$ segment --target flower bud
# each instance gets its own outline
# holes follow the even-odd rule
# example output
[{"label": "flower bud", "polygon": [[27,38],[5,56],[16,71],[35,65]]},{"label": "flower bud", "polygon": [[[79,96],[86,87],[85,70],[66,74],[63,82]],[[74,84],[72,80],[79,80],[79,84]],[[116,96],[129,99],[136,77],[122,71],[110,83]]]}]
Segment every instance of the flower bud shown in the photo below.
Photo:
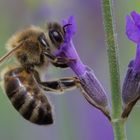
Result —
[{"label": "flower bud", "polygon": [[92,70],[88,67],[86,67],[86,70],[84,74],[83,75],[79,75],[79,79],[81,83],[83,90],[83,92],[82,92],[84,96],[89,103],[102,111],[109,119],[110,120],[109,108],[108,104],[108,100],[107,95],[104,89],[96,77],[93,71],[94,70]]},{"label": "flower bud", "polygon": [[122,114],[122,118],[127,118],[133,107],[136,103],[137,101],[140,97],[140,71],[136,71],[133,67],[134,65],[134,61],[131,61],[128,67],[128,68],[125,79],[123,84],[122,93],[122,97],[124,104],[124,109]]}]

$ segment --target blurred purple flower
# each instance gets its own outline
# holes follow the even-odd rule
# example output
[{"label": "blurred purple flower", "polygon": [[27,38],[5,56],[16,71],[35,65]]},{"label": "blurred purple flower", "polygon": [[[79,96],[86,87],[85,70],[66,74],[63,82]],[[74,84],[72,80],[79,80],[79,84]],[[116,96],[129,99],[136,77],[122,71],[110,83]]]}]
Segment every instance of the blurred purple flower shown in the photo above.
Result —
[{"label": "blurred purple flower", "polygon": [[137,44],[137,48],[136,55],[133,68],[136,70],[140,70],[140,60],[139,62],[140,56],[140,15],[138,14],[134,11],[132,12],[131,13],[131,17],[129,16],[126,17],[126,34],[129,39]]},{"label": "blurred purple flower", "polygon": [[66,32],[64,44],[62,45],[57,53],[57,55],[62,56],[64,56],[71,59],[75,59],[75,61],[69,63],[69,67],[74,71],[79,78],[83,89],[83,94],[85,98],[86,98],[88,102],[94,106],[99,109],[110,119],[109,113],[109,109],[107,96],[105,91],[104,89],[96,77],[94,73],[90,68],[85,65],[84,65],[79,56],[77,52],[73,43],[72,38],[76,31],[76,23],[73,16],[70,16],[68,20],[64,20],[63,22],[63,26],[68,25],[65,29]]},{"label": "blurred purple flower", "polygon": [[135,59],[130,61],[125,79],[123,85],[122,92],[122,96],[124,104],[124,110],[122,116],[123,118],[128,117],[129,114],[139,98],[140,98],[140,15],[133,11],[132,13],[131,11],[131,16],[127,16],[126,19],[126,34],[128,38],[129,39],[137,44],[136,54]]}]

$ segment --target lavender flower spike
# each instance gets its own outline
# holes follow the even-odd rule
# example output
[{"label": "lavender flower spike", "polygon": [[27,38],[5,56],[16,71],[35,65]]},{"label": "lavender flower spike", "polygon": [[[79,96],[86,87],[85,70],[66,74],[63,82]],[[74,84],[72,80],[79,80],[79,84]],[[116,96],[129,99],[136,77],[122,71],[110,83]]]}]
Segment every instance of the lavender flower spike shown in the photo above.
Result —
[{"label": "lavender flower spike", "polygon": [[131,16],[127,16],[126,19],[126,34],[128,38],[129,39],[135,43],[137,44],[136,55],[134,60],[130,61],[125,79],[123,85],[122,92],[122,96],[124,104],[124,109],[122,115],[123,118],[127,118],[130,113],[133,107],[140,98],[140,15],[133,11],[132,13],[131,11]]},{"label": "lavender flower spike", "polygon": [[94,106],[99,109],[110,119],[109,110],[108,101],[106,93],[104,89],[96,77],[94,73],[90,68],[83,64],[76,50],[72,40],[72,36],[75,34],[76,30],[76,26],[75,22],[74,17],[70,17],[68,20],[64,20],[63,23],[63,25],[69,24],[71,26],[66,26],[68,27],[64,30],[66,31],[65,40],[64,44],[60,47],[60,49],[57,53],[57,55],[62,56],[64,56],[71,59],[75,59],[76,60],[70,63],[69,62],[69,67],[73,70],[80,80],[83,91],[84,91],[83,94],[87,101]]}]

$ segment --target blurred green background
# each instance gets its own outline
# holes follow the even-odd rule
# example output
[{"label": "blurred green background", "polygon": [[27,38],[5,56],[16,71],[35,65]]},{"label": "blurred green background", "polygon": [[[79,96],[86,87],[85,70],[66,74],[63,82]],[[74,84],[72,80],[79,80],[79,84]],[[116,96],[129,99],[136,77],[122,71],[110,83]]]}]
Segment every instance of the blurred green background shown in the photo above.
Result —
[{"label": "blurred green background", "polygon": [[[92,68],[99,79],[109,94],[110,92],[108,65],[103,28],[101,13],[101,0],[31,0],[0,0],[0,53],[1,57],[6,51],[5,46],[7,39],[19,29],[30,26],[32,24],[42,26],[47,21],[56,21],[60,22],[71,15],[75,16],[77,22],[78,30],[74,38],[74,42],[77,50],[83,62]],[[104,117],[102,113],[88,104],[82,95],[79,90],[75,90],[67,93],[67,94],[59,96],[48,94],[49,97],[54,107],[54,112],[55,124],[48,126],[37,126],[23,119],[14,109],[1,89],[0,92],[0,140],[106,140],[113,140],[113,135],[112,128],[108,120]],[[116,22],[116,28],[119,46],[121,80],[122,82],[129,62],[134,56],[135,54],[135,45],[128,40],[125,35],[125,16],[133,10],[135,10],[140,13],[140,0],[114,0],[114,6]],[[127,122],[127,132],[128,140],[140,140],[140,105],[137,103]],[[63,71],[52,67],[47,77],[61,77],[74,75],[71,70],[65,70]],[[2,65],[1,70],[6,66]]]}]

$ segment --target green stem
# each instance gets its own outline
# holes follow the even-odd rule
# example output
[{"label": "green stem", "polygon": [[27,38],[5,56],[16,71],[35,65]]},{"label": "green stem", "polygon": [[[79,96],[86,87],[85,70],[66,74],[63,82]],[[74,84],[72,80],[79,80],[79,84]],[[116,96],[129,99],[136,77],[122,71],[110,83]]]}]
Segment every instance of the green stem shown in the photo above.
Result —
[{"label": "green stem", "polygon": [[126,133],[125,128],[125,122],[124,122],[120,120],[117,121],[113,123],[112,124],[114,132],[114,140],[127,140],[126,135],[125,131]]},{"label": "green stem", "polygon": [[121,121],[117,121],[115,120],[120,120],[120,118],[122,111],[121,91],[120,84],[119,64],[118,61],[118,46],[117,41],[114,30],[113,23],[112,8],[111,10],[112,5],[111,0],[102,0],[103,18],[104,24],[105,34],[107,45],[108,59],[109,63],[110,75],[111,88],[112,98],[112,118],[113,124],[112,124],[114,131],[115,140],[126,140],[125,131],[125,123]]}]

